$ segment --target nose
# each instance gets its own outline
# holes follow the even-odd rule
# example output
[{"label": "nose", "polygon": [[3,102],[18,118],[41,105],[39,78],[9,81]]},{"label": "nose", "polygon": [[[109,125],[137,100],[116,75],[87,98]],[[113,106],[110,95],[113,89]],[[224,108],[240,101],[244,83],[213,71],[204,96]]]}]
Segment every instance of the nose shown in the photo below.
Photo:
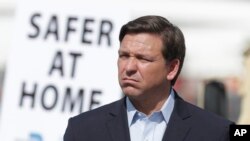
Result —
[{"label": "nose", "polygon": [[128,59],[126,65],[125,70],[126,68],[126,74],[129,76],[134,75],[132,74],[136,73],[137,69],[137,62],[135,58],[132,57]]}]

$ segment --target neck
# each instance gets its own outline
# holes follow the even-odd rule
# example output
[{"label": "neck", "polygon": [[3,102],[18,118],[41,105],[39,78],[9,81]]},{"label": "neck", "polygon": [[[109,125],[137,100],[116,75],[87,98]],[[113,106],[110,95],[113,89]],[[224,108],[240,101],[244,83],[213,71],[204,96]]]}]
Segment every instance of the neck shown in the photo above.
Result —
[{"label": "neck", "polygon": [[161,93],[153,93],[142,96],[144,97],[138,98],[130,98],[131,101],[135,108],[139,111],[147,115],[151,115],[154,112],[160,111],[165,102],[169,96],[170,92],[170,89],[169,89],[165,91],[161,91]]}]

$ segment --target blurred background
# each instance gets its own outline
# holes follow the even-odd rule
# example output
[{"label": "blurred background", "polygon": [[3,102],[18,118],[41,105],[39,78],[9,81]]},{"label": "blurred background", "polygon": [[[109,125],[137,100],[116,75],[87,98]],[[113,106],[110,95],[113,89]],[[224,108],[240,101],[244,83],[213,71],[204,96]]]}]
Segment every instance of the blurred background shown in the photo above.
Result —
[{"label": "blurred background", "polygon": [[[123,0],[115,1],[109,0],[100,2],[96,1],[99,5],[112,7],[112,2],[120,6],[129,11],[129,20],[144,15],[160,15],[165,17],[180,28],[183,32],[185,37],[187,52],[184,67],[175,87],[184,99],[200,107],[208,110],[235,122],[239,124],[250,124],[250,111],[248,107],[250,106],[250,0],[156,0],[152,1],[148,0],[139,0],[135,1],[129,0]],[[8,55],[12,46],[13,35],[16,34],[13,30],[17,13],[18,3],[14,0],[0,0],[0,121],[2,114],[1,109],[2,105],[3,89],[5,78]],[[88,1],[85,0],[78,2],[83,4],[88,3]],[[60,7],[60,1],[57,1],[57,6]],[[116,16],[121,16],[118,10]],[[72,4],[77,0],[73,0]]]}]

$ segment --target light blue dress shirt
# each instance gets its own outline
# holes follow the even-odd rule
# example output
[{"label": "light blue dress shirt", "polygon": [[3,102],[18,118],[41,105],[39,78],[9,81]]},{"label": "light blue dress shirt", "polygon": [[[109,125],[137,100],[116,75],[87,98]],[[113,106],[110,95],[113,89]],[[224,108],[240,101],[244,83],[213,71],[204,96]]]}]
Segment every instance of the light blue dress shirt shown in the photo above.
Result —
[{"label": "light blue dress shirt", "polygon": [[152,114],[148,116],[141,112],[135,109],[135,108],[129,99],[130,98],[126,98],[127,111],[128,121],[129,128],[131,141],[161,141],[165,132],[168,123],[172,112],[174,107],[175,100],[174,97],[174,92],[172,88],[170,94],[168,98],[165,102],[160,111],[154,112]]}]

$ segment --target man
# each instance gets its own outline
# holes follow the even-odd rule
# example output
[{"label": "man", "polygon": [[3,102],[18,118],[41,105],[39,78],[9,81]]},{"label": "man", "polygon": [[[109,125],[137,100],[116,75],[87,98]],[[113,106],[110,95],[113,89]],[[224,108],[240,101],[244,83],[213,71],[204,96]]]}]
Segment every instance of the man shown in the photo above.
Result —
[{"label": "man", "polygon": [[184,37],[180,29],[172,24],[165,18],[158,16],[144,16],[129,22],[122,27],[119,36],[120,43],[118,63],[118,67],[119,83],[125,96],[123,99],[102,107],[84,113],[70,119],[64,137],[64,141],[155,141],[227,141],[229,136],[229,126],[231,122],[214,115],[188,103],[181,99],[172,87],[174,85],[183,65],[185,53],[185,46]]}]

